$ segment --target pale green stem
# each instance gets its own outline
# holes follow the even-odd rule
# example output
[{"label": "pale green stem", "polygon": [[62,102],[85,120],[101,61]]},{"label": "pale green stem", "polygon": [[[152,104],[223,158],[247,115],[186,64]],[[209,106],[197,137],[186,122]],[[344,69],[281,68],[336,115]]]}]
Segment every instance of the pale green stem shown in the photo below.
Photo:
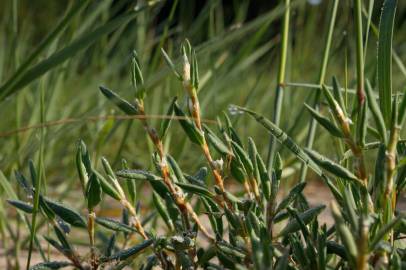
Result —
[{"label": "pale green stem", "polygon": [[[283,95],[284,90],[282,85],[285,80],[286,67],[287,55],[289,36],[289,30],[290,4],[290,0],[285,0],[285,9],[282,27],[282,35],[280,56],[280,60],[278,74],[276,90],[276,94],[274,106],[274,110],[273,121],[276,125],[280,125],[280,116],[282,111]],[[268,152],[267,164],[269,173],[271,170],[276,150],[276,141],[274,137],[270,135],[270,142]]]},{"label": "pale green stem", "polygon": [[[318,78],[318,84],[321,85],[324,83],[327,67],[331,45],[332,37],[334,29],[335,23],[338,7],[339,0],[334,0],[333,7],[331,11],[330,19],[329,23],[329,27],[325,43],[324,51],[321,65]],[[314,119],[312,119],[309,129],[306,143],[306,147],[310,149],[312,148],[315,136],[316,129],[317,125],[317,121]],[[301,166],[300,177],[300,182],[304,182],[307,174],[307,165],[303,163]],[[321,91],[319,88],[316,93],[314,101],[313,106],[318,111],[318,105],[320,97]]]}]

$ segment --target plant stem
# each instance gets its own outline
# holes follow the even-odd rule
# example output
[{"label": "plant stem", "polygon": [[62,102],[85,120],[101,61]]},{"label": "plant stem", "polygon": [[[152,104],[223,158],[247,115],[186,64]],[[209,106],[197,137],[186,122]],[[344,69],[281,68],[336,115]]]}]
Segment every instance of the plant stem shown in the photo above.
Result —
[{"label": "plant stem", "polygon": [[[361,0],[354,0],[355,12],[356,41],[356,53],[357,75],[357,86],[358,108],[358,115],[357,117],[360,122],[362,112],[362,108],[365,102],[364,77],[363,45],[362,24],[362,7]],[[354,151],[354,155],[356,156],[357,162],[358,177],[364,182],[365,186],[367,186],[367,178],[365,164],[361,147],[358,144],[356,148],[357,151]],[[361,143],[360,141],[356,143]]]},{"label": "plant stem", "polygon": [[[286,63],[287,59],[287,53],[289,37],[289,28],[290,6],[290,0],[285,0],[285,9],[283,22],[282,27],[282,36],[281,43],[280,60],[278,74],[277,84],[276,89],[276,95],[275,99],[274,108],[273,122],[279,126],[280,122],[280,118],[282,110],[283,96],[284,87],[283,84],[285,80]],[[268,172],[272,172],[271,171],[276,150],[276,140],[274,136],[270,136],[270,142],[269,144],[267,162]]]},{"label": "plant stem", "polygon": [[97,263],[95,251],[95,244],[94,231],[96,214],[95,213],[92,209],[89,209],[88,218],[88,231],[91,251],[91,260],[90,265],[91,263],[92,270],[96,270],[97,268]]},{"label": "plant stem", "polygon": [[361,0],[354,0],[355,10],[356,44],[356,54],[357,76],[357,91],[359,110],[361,105],[365,102],[364,79],[364,70],[363,49],[363,45],[362,22],[362,7]]},{"label": "plant stem", "polygon": [[[192,104],[191,112],[192,118],[196,126],[203,135],[204,133],[201,122],[201,116],[199,100],[197,94],[197,89],[192,85],[190,77],[190,65],[186,55],[184,56],[182,84]],[[215,165],[212,157],[210,151],[209,147],[204,136],[203,137],[203,141],[200,146],[208,163],[217,185],[220,189],[222,193],[223,202],[226,202],[232,210],[232,205],[227,197],[225,193],[224,181],[219,171]]]},{"label": "plant stem", "polygon": [[137,216],[135,208],[125,199],[121,201],[121,204],[127,209],[129,213],[132,218],[132,220],[131,222],[137,231],[144,239],[148,239],[148,236],[147,236],[143,227]]},{"label": "plant stem", "polygon": [[[190,227],[189,221],[188,214],[190,214],[192,218],[196,223],[199,228],[206,237],[211,240],[215,240],[214,239],[199,220],[198,216],[195,212],[192,207],[184,198],[182,190],[173,184],[172,180],[170,179],[169,168],[166,160],[166,156],[164,150],[163,144],[158,135],[155,129],[151,128],[148,123],[146,117],[142,117],[141,120],[145,130],[149,136],[155,147],[157,151],[160,158],[160,164],[161,174],[164,182],[170,191],[173,198],[178,207],[181,212],[186,225],[186,227]],[[139,108],[139,113],[141,116],[145,116],[144,107],[142,102],[139,102],[138,106]]]},{"label": "plant stem", "polygon": [[[336,18],[338,7],[339,0],[334,0],[333,5],[330,16],[329,27],[325,42],[325,44],[322,61],[318,77],[318,84],[321,86],[324,82],[328,63],[331,44]],[[312,118],[308,133],[306,144],[306,148],[312,149],[313,144],[317,125],[317,121]],[[307,165],[303,163],[301,166],[300,177],[300,182],[304,182],[307,174]],[[317,89],[313,104],[313,109],[318,110],[319,105],[319,101],[321,93],[320,89]]]}]

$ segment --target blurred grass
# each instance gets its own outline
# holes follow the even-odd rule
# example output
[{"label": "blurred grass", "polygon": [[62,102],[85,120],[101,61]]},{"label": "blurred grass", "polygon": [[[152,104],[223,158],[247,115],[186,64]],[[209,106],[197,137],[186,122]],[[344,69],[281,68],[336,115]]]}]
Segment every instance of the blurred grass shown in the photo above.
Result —
[{"label": "blurred grass", "polygon": [[[96,40],[90,45],[1,102],[0,111],[1,118],[0,129],[0,168],[9,177],[14,169],[24,169],[29,159],[37,160],[39,156],[41,137],[44,136],[43,163],[49,192],[60,194],[72,185],[77,183],[72,160],[76,141],[81,137],[98,156],[103,155],[118,161],[123,158],[143,167],[151,166],[147,140],[138,121],[131,124],[129,120],[88,121],[89,117],[95,117],[119,114],[98,92],[98,86],[107,84],[128,99],[133,96],[129,74],[131,51],[136,48],[142,62],[147,88],[149,114],[154,115],[164,114],[172,96],[177,95],[182,103],[184,94],[180,85],[171,75],[160,54],[161,45],[175,60],[180,56],[179,47],[184,38],[189,38],[196,48],[202,84],[199,94],[204,118],[213,120],[232,103],[247,106],[267,116],[272,116],[274,102],[280,41],[279,30],[284,9],[283,4],[267,4],[265,0],[255,7],[255,3],[248,1],[234,1],[230,3],[211,0],[207,1],[164,1],[142,11],[134,19]],[[8,1],[0,2],[1,17],[0,32],[0,85],[4,84],[51,30],[75,1]],[[320,5],[310,5],[306,0],[293,1],[286,74],[286,82],[307,83],[316,83],[323,51],[324,37],[328,27],[330,1],[322,1]],[[39,56],[31,67],[64,48],[73,41],[132,9],[134,1],[120,0],[90,1],[82,12],[75,16],[66,28]],[[351,1],[340,1],[326,77],[328,85],[332,75],[336,75],[343,86],[354,88],[356,84],[353,30],[349,5]],[[302,103],[309,99],[315,89],[300,87],[287,87],[282,107],[281,127],[301,144],[305,144],[306,134],[304,127],[310,116],[302,110]],[[406,59],[406,3],[399,0],[393,46],[401,65],[393,64],[393,90],[399,92],[403,91],[406,79],[402,66]],[[189,153],[190,144],[177,135],[180,130],[178,125],[172,125],[168,139],[173,157],[184,162],[181,166],[196,168],[201,161]],[[268,136],[252,122],[239,119],[238,127],[244,137],[244,132],[249,133],[258,143],[261,154],[265,155],[268,145]],[[365,75],[376,86],[376,35],[371,31],[366,54]],[[17,132],[11,131],[45,122],[61,120],[59,125],[47,126],[42,136],[40,127]],[[316,148],[327,148],[334,154],[331,140],[320,135],[315,142]],[[371,20],[374,25],[378,25],[380,1],[375,1]],[[41,90],[44,95],[44,110],[41,114]],[[72,122],[62,120],[72,118],[80,120]],[[347,74],[343,73],[346,62],[348,66]],[[350,106],[353,95],[348,95]],[[158,124],[158,118],[151,123]]]}]

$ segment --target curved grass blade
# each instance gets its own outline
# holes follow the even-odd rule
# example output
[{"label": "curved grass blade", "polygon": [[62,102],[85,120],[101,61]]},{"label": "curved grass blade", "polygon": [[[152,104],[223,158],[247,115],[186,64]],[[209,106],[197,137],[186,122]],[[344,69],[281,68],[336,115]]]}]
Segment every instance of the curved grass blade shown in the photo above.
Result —
[{"label": "curved grass blade", "polygon": [[273,123],[261,115],[260,115],[255,112],[245,108],[233,105],[235,109],[246,113],[255,118],[258,123],[259,123],[273,135],[279,141],[285,146],[300,160],[310,167],[314,172],[320,176],[324,176],[324,175],[320,167],[311,159],[309,157],[305,152],[305,151],[300,148],[286,133]]},{"label": "curved grass blade", "polygon": [[25,73],[13,86],[5,88],[4,87],[0,88],[0,101],[4,100],[4,99],[30,83],[44,74],[75,55],[78,52],[88,47],[105,35],[110,33],[119,27],[126,24],[135,18],[140,11],[149,6],[145,5],[130,13],[122,15],[110,21],[91,32],[83,35],[75,40],[70,44],[28,70]]},{"label": "curved grass blade", "polygon": [[13,75],[1,86],[0,91],[0,97],[3,97],[4,93],[8,92],[10,88],[14,86],[26,72],[32,63],[57,37],[69,24],[72,19],[91,1],[85,0],[83,1],[77,1],[75,5],[67,12],[65,16],[58,24],[49,34],[38,46],[31,54],[19,67]]},{"label": "curved grass blade", "polygon": [[383,6],[379,26],[378,51],[377,57],[378,67],[378,76],[379,94],[380,106],[386,125],[390,126],[391,117],[392,83],[392,47],[393,31],[396,8],[397,4],[397,0],[385,0]]}]

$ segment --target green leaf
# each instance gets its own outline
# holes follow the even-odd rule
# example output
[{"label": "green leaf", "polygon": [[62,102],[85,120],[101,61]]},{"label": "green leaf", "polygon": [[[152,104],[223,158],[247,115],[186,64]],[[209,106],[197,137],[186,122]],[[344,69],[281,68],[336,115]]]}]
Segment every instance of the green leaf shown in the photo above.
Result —
[{"label": "green leaf", "polygon": [[64,254],[71,254],[73,253],[73,249],[71,245],[67,239],[64,232],[58,227],[54,225],[53,227],[55,234],[57,237],[61,246],[63,249]]},{"label": "green leaf", "polygon": [[194,184],[180,183],[179,182],[175,184],[177,185],[183,189],[184,191],[192,193],[197,195],[201,195],[206,197],[213,198],[214,196],[215,195],[208,190],[208,189],[201,186],[193,185]]},{"label": "green leaf", "polygon": [[102,190],[99,179],[98,178],[95,173],[92,173],[89,179],[89,181],[86,188],[86,192],[87,206],[89,210],[93,210],[100,202],[102,198]]},{"label": "green leaf", "polygon": [[192,49],[191,52],[192,63],[191,66],[191,83],[193,87],[197,90],[199,87],[199,82],[198,67],[196,53],[194,49]]},{"label": "green leaf", "polygon": [[297,197],[298,196],[300,195],[304,188],[305,188],[306,184],[304,181],[303,183],[299,183],[292,188],[287,196],[285,197],[284,198],[278,206],[275,212],[276,213],[284,209],[288,206],[293,202],[294,202]]},{"label": "green leaf", "polygon": [[[110,165],[110,164],[106,158],[102,157],[101,159],[103,167],[107,175],[107,177],[110,181],[112,183],[112,187],[114,190],[114,192],[118,194],[121,199],[126,197],[125,196],[123,189],[119,183]],[[103,191],[106,188],[103,188],[104,183],[102,183],[102,181],[104,182],[104,177],[103,180],[100,180],[102,177],[99,177],[100,182],[101,181]]]},{"label": "green leaf", "polygon": [[175,114],[180,118],[179,121],[183,129],[189,138],[192,142],[199,145],[203,145],[204,141],[204,137],[200,130],[196,127],[194,123],[188,118],[186,116],[184,113],[177,104],[178,103],[175,103],[174,108]]},{"label": "green leaf", "polygon": [[340,129],[335,126],[329,119],[323,116],[318,112],[308,105],[306,104],[304,104],[305,106],[311,114],[314,119],[322,126],[332,135],[336,137],[343,138],[344,136]]},{"label": "green leaf", "polygon": [[381,138],[382,138],[383,142],[386,143],[387,139],[385,123],[380,109],[376,101],[371,84],[370,84],[369,80],[366,80],[366,86],[365,90],[367,98],[368,105],[374,119],[377,128]]},{"label": "green leaf", "polygon": [[105,179],[99,172],[95,171],[93,171],[94,175],[95,173],[100,183],[102,191],[107,194],[111,197],[118,201],[122,200],[123,198],[120,192],[116,190],[116,189],[112,184],[111,186],[110,182]]},{"label": "green leaf", "polygon": [[347,118],[347,116],[344,109],[343,109],[339,103],[333,96],[331,93],[323,83],[322,87],[322,91],[327,101],[330,108],[333,113],[334,118],[341,124],[342,124],[341,121],[348,121]]},{"label": "green leaf", "polygon": [[[137,188],[136,187],[136,183],[132,181],[126,181],[126,185],[127,189],[126,189],[128,194],[129,200],[132,204],[133,205],[135,205],[136,199]],[[127,163],[125,159],[122,159],[122,169],[128,169],[128,167]]]},{"label": "green leaf", "polygon": [[234,155],[230,150],[213,131],[206,126],[204,126],[206,139],[207,139],[209,143],[219,154],[227,156],[234,156]]},{"label": "green leaf", "polygon": [[162,180],[162,178],[158,176],[152,174],[146,171],[140,170],[121,170],[116,173],[117,176],[130,180],[143,181],[148,181],[156,192],[163,198],[165,198],[165,194],[169,193],[169,191],[167,187]]},{"label": "green leaf", "polygon": [[45,262],[39,263],[30,267],[30,270],[55,270],[67,267],[73,265],[69,262],[59,261],[48,261],[50,262]]},{"label": "green leaf", "polygon": [[133,105],[119,96],[119,95],[105,87],[101,86],[99,88],[102,93],[121,110],[128,115],[137,115],[138,113],[138,108]]},{"label": "green leaf", "polygon": [[392,87],[392,47],[393,31],[397,1],[398,0],[384,0],[379,26],[378,51],[377,58],[378,68],[377,72],[378,76],[379,94],[380,106],[386,126],[390,126],[391,115]]},{"label": "green leaf", "polygon": [[182,81],[183,79],[181,75],[176,69],[175,65],[174,64],[168,55],[163,48],[161,48],[161,52],[164,58],[164,59],[170,68],[178,79],[178,80]]},{"label": "green leaf", "polygon": [[164,138],[169,128],[173,118],[174,108],[177,97],[173,98],[171,103],[168,109],[166,114],[166,118],[161,121],[161,123],[159,132],[159,136],[162,140]]},{"label": "green leaf", "polygon": [[347,254],[346,256],[345,248],[341,245],[334,241],[327,241],[326,243],[327,249],[327,253],[330,254],[335,254],[339,256],[344,259],[347,259]]},{"label": "green leaf", "polygon": [[15,177],[17,181],[27,194],[27,195],[32,196],[33,194],[33,189],[32,185],[29,184],[28,181],[23,174],[22,175],[19,171],[15,171]]},{"label": "green leaf", "polygon": [[359,183],[359,179],[351,172],[347,169],[336,163],[314,151],[315,150],[306,149],[306,153],[312,158],[314,162],[318,164],[319,166],[328,171],[334,175],[344,179],[353,180]]},{"label": "green leaf", "polygon": [[213,200],[207,198],[201,197],[201,201],[202,201],[207,212],[208,217],[214,232],[215,232],[216,236],[220,236],[220,238],[223,234],[223,227],[222,214],[219,207],[218,206]]},{"label": "green leaf", "polygon": [[138,169],[133,170],[129,169],[130,170],[121,170],[117,172],[116,171],[116,175],[123,178],[136,180],[155,181],[160,181],[163,179],[162,178],[151,173],[147,171],[143,170],[136,170]]},{"label": "green leaf", "polygon": [[383,226],[376,234],[372,241],[371,240],[370,249],[372,251],[374,251],[377,245],[391,230],[401,222],[406,220],[405,215],[403,215],[395,218],[388,223]]},{"label": "green leaf", "polygon": [[292,152],[298,159],[307,164],[314,172],[320,176],[324,176],[322,171],[318,165],[311,159],[308,156],[288,135],[277,126],[273,123],[264,117],[252,111],[245,108],[233,105],[236,109],[246,113],[255,118],[257,122],[261,124],[266,129],[278,140]]},{"label": "green leaf", "polygon": [[246,172],[249,174],[252,174],[253,170],[254,170],[253,165],[248,155],[242,147],[237,143],[233,141],[231,141],[232,146],[235,156],[238,156],[242,163]]},{"label": "green leaf", "polygon": [[21,210],[26,213],[31,214],[33,211],[33,207],[32,205],[19,200],[12,200],[10,199],[6,201],[11,205]]},{"label": "green leaf", "polygon": [[145,249],[149,247],[153,242],[153,239],[148,239],[150,240],[146,240],[140,244],[134,246],[128,249],[119,251],[111,256],[106,258],[101,258],[102,263],[103,262],[116,261],[122,261],[131,258],[135,257],[137,255]]},{"label": "green leaf", "polygon": [[135,228],[132,227],[118,221],[108,218],[97,217],[95,221],[100,225],[106,228],[117,232],[132,233],[136,232]]},{"label": "green leaf", "polygon": [[256,157],[258,170],[259,170],[260,179],[263,193],[265,198],[268,200],[270,199],[270,188],[271,180],[268,172],[266,169],[265,163],[264,162],[258,153],[257,153]]},{"label": "green leaf", "polygon": [[106,244],[105,251],[104,253],[106,257],[112,256],[111,255],[113,251],[116,246],[115,247],[116,241],[116,235],[118,234],[112,234],[112,235],[109,239],[109,240]]},{"label": "green leaf", "polygon": [[270,200],[273,201],[276,199],[277,194],[279,190],[280,185],[280,181],[282,176],[283,162],[281,157],[279,153],[276,153],[276,157],[274,160],[272,175],[271,192],[270,196]]},{"label": "green leaf", "polygon": [[244,182],[246,177],[245,178],[246,173],[241,161],[238,156],[235,156],[231,161],[230,166],[230,170],[231,174],[234,178],[236,180],[241,183],[243,183]]},{"label": "green leaf", "polygon": [[347,227],[339,209],[335,202],[332,202],[331,207],[332,212],[335,222],[335,226],[345,248],[346,253],[351,257],[349,258],[353,261],[352,262],[354,266],[358,254],[355,240],[351,232],[348,227]]},{"label": "green leaf", "polygon": [[91,169],[91,166],[90,159],[85,143],[81,140],[80,140],[77,145],[76,160],[76,166],[79,177],[80,182],[83,190],[84,191],[89,179],[88,171],[92,170]]},{"label": "green leaf", "polygon": [[208,173],[208,171],[207,167],[202,167],[193,175],[188,175],[186,174],[184,175],[185,177],[191,184],[195,184],[201,186],[206,186],[205,181],[207,177]]},{"label": "green leaf", "polygon": [[55,240],[49,237],[45,236],[43,236],[46,241],[57,250],[61,253],[65,255],[66,253],[66,252],[62,246]]},{"label": "green leaf", "polygon": [[70,207],[57,202],[52,201],[48,198],[44,198],[46,203],[52,210],[56,214],[63,220],[73,226],[85,228],[87,227],[85,219],[75,210]]},{"label": "green leaf", "polygon": [[187,182],[184,176],[182,171],[176,161],[172,156],[168,155],[166,157],[171,170],[174,175],[175,179],[176,177],[177,182],[184,183],[186,183]]},{"label": "green leaf", "polygon": [[246,257],[246,252],[242,249],[238,247],[233,246],[225,242],[217,242],[216,244],[218,249],[220,250],[229,256],[238,258],[243,259]]},{"label": "green leaf", "polygon": [[343,193],[343,205],[345,210],[346,210],[349,222],[352,227],[353,231],[358,231],[358,221],[359,219],[356,213],[356,207],[354,199],[354,195],[349,187],[345,187],[345,189]]},{"label": "green leaf", "polygon": [[332,84],[333,88],[333,92],[334,98],[335,98],[342,109],[345,115],[346,115],[346,110],[344,100],[342,94],[341,87],[336,77],[334,75],[333,77]]},{"label": "green leaf", "polygon": [[137,99],[142,100],[144,99],[146,90],[144,86],[144,81],[138,57],[136,51],[133,51],[132,64],[131,72],[132,78],[131,76],[133,87],[135,90],[135,95]]},{"label": "green leaf", "polygon": [[[321,205],[309,209],[299,214],[298,213],[298,218],[306,225],[312,221],[315,218],[325,209],[325,205]],[[278,235],[278,237],[285,236],[292,233],[299,231],[301,227],[297,219],[293,219],[288,222],[288,223],[284,228]]]},{"label": "green leaf", "polygon": [[153,202],[155,207],[169,229],[169,230],[173,231],[174,229],[174,227],[172,219],[171,219],[167,210],[164,204],[157,194],[154,191],[153,193]]},{"label": "green leaf", "polygon": [[357,130],[356,134],[357,136],[357,144],[363,147],[365,146],[365,139],[367,128],[367,110],[368,108],[366,102],[363,102],[359,109],[360,111],[356,120],[356,124]]}]

